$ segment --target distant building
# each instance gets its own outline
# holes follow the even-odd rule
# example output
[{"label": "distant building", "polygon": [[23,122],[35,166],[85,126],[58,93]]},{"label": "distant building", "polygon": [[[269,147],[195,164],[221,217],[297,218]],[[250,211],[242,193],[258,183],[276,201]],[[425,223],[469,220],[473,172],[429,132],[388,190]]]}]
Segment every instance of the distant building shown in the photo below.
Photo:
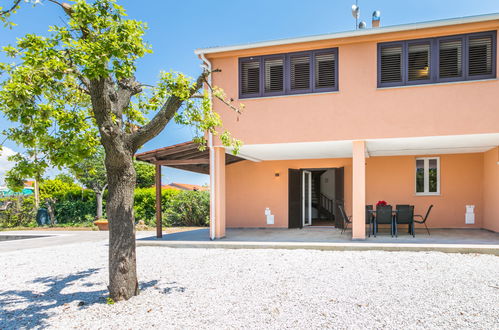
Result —
[{"label": "distant building", "polygon": [[162,185],[162,189],[172,189],[176,190],[193,191],[208,191],[209,187],[208,186],[204,186],[189,184],[179,183],[175,183],[173,182],[167,185]]}]

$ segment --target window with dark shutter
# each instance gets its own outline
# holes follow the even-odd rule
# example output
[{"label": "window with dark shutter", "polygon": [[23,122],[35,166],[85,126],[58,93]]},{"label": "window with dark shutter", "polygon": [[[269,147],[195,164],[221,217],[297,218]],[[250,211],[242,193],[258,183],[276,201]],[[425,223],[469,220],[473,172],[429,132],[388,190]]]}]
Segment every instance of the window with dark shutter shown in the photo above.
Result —
[{"label": "window with dark shutter", "polygon": [[439,43],[439,78],[444,79],[455,78],[462,77],[462,49],[463,47],[461,38],[456,40],[441,40]]},{"label": "window with dark shutter", "polygon": [[453,81],[463,81],[496,78],[496,47],[497,31],[491,31],[483,32],[422,39],[382,43],[378,44],[378,87],[385,87],[432,83],[441,83]]},{"label": "window with dark shutter", "polygon": [[425,43],[421,44],[409,44],[408,49],[408,81],[415,81],[426,80],[430,79],[430,43]]},{"label": "window with dark shutter", "polygon": [[336,57],[334,53],[328,53],[324,54],[317,54],[315,57],[315,63],[314,67],[315,73],[315,88],[334,88],[336,84],[336,77],[335,73],[336,63]]},{"label": "window with dark shutter", "polygon": [[381,80],[380,78],[381,83],[402,83],[402,46],[387,46],[381,48],[381,64],[380,68]]},{"label": "window with dark shutter", "polygon": [[470,38],[468,42],[468,76],[477,76],[488,75],[492,74],[492,46],[493,44],[491,36],[484,36],[486,37]]},{"label": "window with dark shutter", "polygon": [[310,89],[310,55],[303,55],[301,56],[292,56],[290,59],[290,73],[291,87],[290,87],[292,91],[302,90],[306,90]]},{"label": "window with dark shutter", "polygon": [[265,59],[264,63],[265,71],[265,93],[273,93],[284,92],[284,58],[271,58],[269,59]]},{"label": "window with dark shutter", "polygon": [[241,94],[244,95],[258,94],[260,91],[260,63],[259,59],[254,61],[246,61],[241,63]]}]

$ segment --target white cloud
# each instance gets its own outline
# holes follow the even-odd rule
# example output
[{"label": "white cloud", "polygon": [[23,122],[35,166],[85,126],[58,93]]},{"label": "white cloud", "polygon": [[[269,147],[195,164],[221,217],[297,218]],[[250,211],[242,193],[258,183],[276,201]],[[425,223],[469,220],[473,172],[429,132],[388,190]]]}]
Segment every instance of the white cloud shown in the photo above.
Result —
[{"label": "white cloud", "polygon": [[4,184],[5,173],[14,166],[14,162],[8,161],[8,157],[16,154],[16,152],[9,148],[4,146],[0,152],[0,184]]}]

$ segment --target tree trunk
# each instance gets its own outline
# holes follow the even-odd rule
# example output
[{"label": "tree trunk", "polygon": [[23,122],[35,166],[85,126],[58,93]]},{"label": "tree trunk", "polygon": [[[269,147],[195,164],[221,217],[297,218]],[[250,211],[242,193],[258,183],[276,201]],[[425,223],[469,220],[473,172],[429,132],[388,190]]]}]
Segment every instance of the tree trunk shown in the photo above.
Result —
[{"label": "tree trunk", "polygon": [[114,301],[127,300],[139,293],[136,265],[136,253],[135,232],[133,208],[133,203],[136,174],[133,165],[133,152],[127,150],[119,147],[115,149],[111,147],[106,149],[106,165],[108,181],[108,197],[106,209],[109,223],[109,286],[110,296]]},{"label": "tree trunk", "polygon": [[96,197],[97,208],[96,209],[96,219],[98,220],[103,218],[103,194],[99,191],[95,191]]}]

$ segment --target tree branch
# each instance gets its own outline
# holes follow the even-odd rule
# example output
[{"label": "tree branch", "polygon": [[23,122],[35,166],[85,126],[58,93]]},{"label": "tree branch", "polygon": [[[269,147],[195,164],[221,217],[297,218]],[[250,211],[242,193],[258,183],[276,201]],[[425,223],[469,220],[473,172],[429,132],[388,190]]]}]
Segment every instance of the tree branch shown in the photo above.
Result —
[{"label": "tree branch", "polygon": [[0,11],[0,16],[3,16],[8,14],[15,10],[19,4],[20,4],[21,0],[15,0],[12,6],[8,9]]},{"label": "tree branch", "polygon": [[[131,147],[134,152],[144,144],[159,134],[173,117],[182,105],[183,101],[182,99],[172,94],[166,101],[160,110],[149,123],[140,128],[135,132],[129,135],[129,142]],[[212,72],[203,71],[192,86],[190,90],[190,96],[195,95],[202,87],[206,81],[206,77]]]}]

